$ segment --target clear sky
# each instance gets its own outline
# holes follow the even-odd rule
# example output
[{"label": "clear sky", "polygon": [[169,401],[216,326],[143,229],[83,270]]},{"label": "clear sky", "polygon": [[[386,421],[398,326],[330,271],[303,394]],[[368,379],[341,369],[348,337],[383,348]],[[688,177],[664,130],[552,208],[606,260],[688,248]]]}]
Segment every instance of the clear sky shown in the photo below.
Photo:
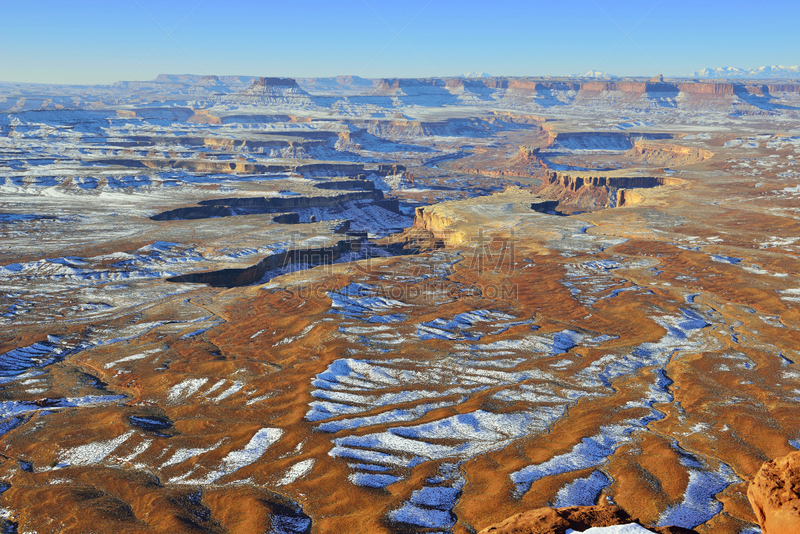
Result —
[{"label": "clear sky", "polygon": [[448,76],[477,71],[499,76],[572,75],[595,69],[617,75],[689,75],[704,67],[736,66],[746,68],[778,64],[800,64],[800,0],[478,0],[255,0],[0,0],[0,80],[51,83],[111,83],[121,80],[148,80],[160,73],[229,74],[268,76],[321,77],[345,74],[367,77],[407,77]]}]

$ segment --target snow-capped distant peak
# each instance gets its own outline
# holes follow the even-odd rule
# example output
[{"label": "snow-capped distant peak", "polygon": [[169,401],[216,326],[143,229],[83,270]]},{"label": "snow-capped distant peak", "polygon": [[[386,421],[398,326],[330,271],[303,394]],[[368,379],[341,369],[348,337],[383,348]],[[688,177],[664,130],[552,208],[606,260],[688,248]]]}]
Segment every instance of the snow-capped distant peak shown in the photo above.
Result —
[{"label": "snow-capped distant peak", "polygon": [[587,78],[608,78],[611,76],[605,72],[595,70],[591,70],[585,73],[577,75],[574,75],[574,77]]},{"label": "snow-capped distant peak", "polygon": [[693,75],[694,77],[709,78],[753,78],[757,79],[778,78],[796,78],[800,77],[800,66],[792,66],[774,65],[772,66],[765,66],[749,69],[744,69],[736,67],[707,68],[697,71]]},{"label": "snow-capped distant peak", "polygon": [[461,77],[466,78],[486,78],[491,77],[491,75],[487,73],[483,72],[469,72],[471,73],[466,73],[461,75]]}]

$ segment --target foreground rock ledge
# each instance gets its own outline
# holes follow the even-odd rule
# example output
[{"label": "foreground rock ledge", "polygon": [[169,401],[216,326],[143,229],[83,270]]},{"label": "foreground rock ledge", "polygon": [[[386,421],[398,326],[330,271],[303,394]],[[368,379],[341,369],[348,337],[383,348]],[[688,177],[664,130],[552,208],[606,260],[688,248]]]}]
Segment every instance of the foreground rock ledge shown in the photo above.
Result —
[{"label": "foreground rock ledge", "polygon": [[[579,533],[592,527],[604,527],[636,523],[624,510],[616,506],[596,505],[598,506],[578,506],[555,509],[546,507],[532,510],[517,514],[501,522],[483,529],[479,534],[565,534],[569,528]],[[696,531],[678,527],[646,527],[650,531],[660,534],[690,534]]]},{"label": "foreground rock ledge", "polygon": [[781,458],[764,463],[748,488],[748,497],[764,534],[772,534],[800,532],[800,450]]}]

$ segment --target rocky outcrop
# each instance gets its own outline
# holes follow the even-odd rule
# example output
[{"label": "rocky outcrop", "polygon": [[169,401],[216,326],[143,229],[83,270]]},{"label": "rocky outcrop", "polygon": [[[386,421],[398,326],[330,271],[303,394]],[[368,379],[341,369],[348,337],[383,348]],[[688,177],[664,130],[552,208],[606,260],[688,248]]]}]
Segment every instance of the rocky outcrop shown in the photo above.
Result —
[{"label": "rocky outcrop", "polygon": [[406,171],[406,167],[404,165],[396,164],[379,164],[377,169],[374,172],[379,175],[383,176],[396,175],[405,171]]},{"label": "rocky outcrop", "polygon": [[580,90],[581,86],[579,83],[567,82],[553,82],[521,80],[510,80],[507,84],[507,88],[515,92],[525,92],[538,94],[543,92],[562,91],[567,92]]},{"label": "rocky outcrop", "polygon": [[800,84],[770,84],[766,86],[770,93],[800,93]]},{"label": "rocky outcrop", "polygon": [[655,143],[643,141],[636,141],[633,148],[626,153],[626,157],[639,162],[648,164],[657,165],[679,166],[699,163],[714,156],[713,152],[706,150],[684,146],[662,143]]},{"label": "rocky outcrop", "polygon": [[[524,78],[424,78],[418,79],[386,78],[379,80],[359,80],[356,84],[352,78],[308,79],[301,82],[308,87],[324,86],[327,92],[338,92],[342,90],[376,96],[391,96],[395,97],[444,94],[460,94],[467,92],[484,95],[493,94],[497,97],[544,96],[561,95],[565,97],[591,98],[603,93],[616,93],[625,98],[653,95],[658,97],[675,98],[681,93],[685,96],[695,95],[703,97],[712,96],[730,96],[747,93],[760,95],[772,92],[800,92],[800,84],[772,84],[760,86],[751,82],[734,83],[730,82],[684,81],[665,81],[663,76],[659,75],[649,79],[634,79],[599,81],[595,80],[584,80]],[[273,81],[256,82],[273,88],[279,84],[286,84],[288,79],[272,78],[262,78]]]},{"label": "rocky outcrop", "polygon": [[630,205],[643,201],[642,195],[631,190],[657,187],[663,185],[675,185],[682,182],[678,179],[656,176],[586,176],[572,175],[554,171],[545,171],[542,180],[542,186],[535,192],[540,196],[554,200],[558,200],[562,209],[568,207],[590,210],[618,207],[625,205]]},{"label": "rocky outcrop", "polygon": [[290,104],[298,106],[310,105],[312,102],[310,95],[301,88],[293,78],[262,77],[255,80],[251,86],[241,92],[225,97],[226,101],[246,103],[275,104]]},{"label": "rocky outcrop", "polygon": [[412,188],[414,187],[414,176],[410,173],[403,171],[396,174],[379,175],[375,173],[369,176],[374,182],[376,187],[385,192],[395,191]]},{"label": "rocky outcrop", "polygon": [[681,83],[676,85],[681,93],[692,95],[734,96],[736,91],[735,84],[727,83]]},{"label": "rocky outcrop", "polygon": [[577,191],[583,187],[639,188],[650,188],[677,182],[668,178],[648,176],[617,177],[611,176],[573,176],[553,171],[545,174],[543,181],[543,186],[556,185],[571,191]]},{"label": "rocky outcrop", "polygon": [[423,207],[416,207],[415,212],[414,227],[422,229],[428,232],[437,239],[441,240],[449,245],[455,246],[461,244],[465,237],[463,232],[454,231],[450,226],[455,222],[455,219],[438,214],[434,210]]},{"label": "rocky outcrop", "polygon": [[743,95],[769,96],[769,89],[767,85],[748,85],[744,86],[736,86],[735,88],[736,94]]},{"label": "rocky outcrop", "polygon": [[[622,509],[616,506],[597,505],[595,506],[579,506],[555,509],[551,508],[540,508],[517,514],[501,522],[481,530],[478,534],[563,534],[570,530],[581,532],[593,527],[605,527],[637,523]],[[696,531],[677,527],[646,527],[649,531],[661,534],[690,534]]]},{"label": "rocky outcrop", "polygon": [[644,200],[644,196],[632,190],[626,189],[617,189],[616,206],[621,207],[628,206],[640,203]]},{"label": "rocky outcrop", "polygon": [[764,463],[748,488],[748,497],[764,534],[783,534],[800,532],[800,450],[778,459]]},{"label": "rocky outcrop", "polygon": [[538,147],[520,146],[518,155],[516,157],[518,161],[526,163],[534,161],[539,161],[539,158],[537,157],[542,148]]},{"label": "rocky outcrop", "polygon": [[681,83],[675,83],[663,82],[663,77],[661,80],[653,79],[649,81],[588,82],[581,85],[581,92],[591,93],[608,92],[620,92],[641,95],[652,93],[672,93],[675,97],[679,93],[695,95],[704,95],[727,96],[734,95],[737,84],[727,83],[699,83],[695,82]]},{"label": "rocky outcrop", "polygon": [[496,224],[499,217],[511,214],[522,219],[528,219],[533,211],[553,215],[558,202],[538,197],[528,189],[512,186],[501,192],[496,192],[486,196],[444,202],[429,206],[417,207],[415,211],[414,227],[429,233],[446,246],[455,247],[467,242],[471,242],[490,226]]}]

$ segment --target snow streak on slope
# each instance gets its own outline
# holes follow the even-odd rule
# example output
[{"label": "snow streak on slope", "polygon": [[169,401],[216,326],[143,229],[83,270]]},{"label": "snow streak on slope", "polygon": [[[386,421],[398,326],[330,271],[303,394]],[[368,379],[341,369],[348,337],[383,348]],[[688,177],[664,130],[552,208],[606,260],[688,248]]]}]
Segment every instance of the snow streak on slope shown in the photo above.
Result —
[{"label": "snow streak on slope", "polygon": [[[632,374],[642,367],[650,367],[655,379],[642,401],[628,403],[622,410],[648,408],[651,414],[600,427],[600,433],[584,438],[568,452],[558,455],[545,462],[524,468],[511,474],[518,497],[527,492],[533,483],[545,477],[597,467],[587,478],[577,479],[563,487],[556,496],[556,506],[566,506],[592,504],[601,491],[612,481],[601,468],[621,445],[632,442],[637,432],[647,432],[648,423],[663,418],[663,414],[653,407],[656,403],[672,403],[672,396],[668,390],[669,381],[666,377],[665,365],[677,354],[685,351],[696,352],[707,349],[704,329],[710,324],[695,311],[685,308],[680,316],[665,316],[655,319],[667,332],[658,342],[642,344],[622,358],[611,356],[600,359],[579,373],[588,380],[598,380],[609,387],[618,377]],[[690,464],[685,464],[690,476],[683,503],[664,512],[660,524],[681,526],[691,528],[706,521],[720,511],[722,506],[714,496],[730,484],[739,480],[725,464],[714,467],[702,462],[683,451],[682,458],[693,458]]]}]

